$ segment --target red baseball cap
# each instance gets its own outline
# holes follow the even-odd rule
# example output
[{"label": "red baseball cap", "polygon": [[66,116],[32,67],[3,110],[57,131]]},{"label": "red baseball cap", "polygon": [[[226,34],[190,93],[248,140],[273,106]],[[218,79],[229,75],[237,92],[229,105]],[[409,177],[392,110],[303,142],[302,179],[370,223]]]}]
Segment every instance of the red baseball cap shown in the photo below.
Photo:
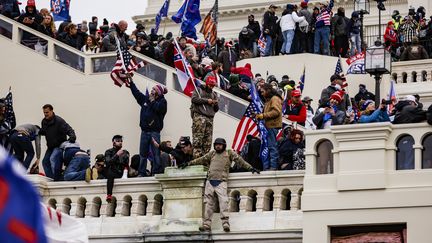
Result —
[{"label": "red baseball cap", "polygon": [[291,92],[291,96],[294,97],[298,97],[302,95],[300,90],[294,90]]}]

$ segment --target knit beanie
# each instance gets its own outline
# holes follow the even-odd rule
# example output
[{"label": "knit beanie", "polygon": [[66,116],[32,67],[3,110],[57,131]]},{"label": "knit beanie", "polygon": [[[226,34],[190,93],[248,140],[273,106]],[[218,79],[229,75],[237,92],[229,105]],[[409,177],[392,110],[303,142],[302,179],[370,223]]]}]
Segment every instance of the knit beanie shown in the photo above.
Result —
[{"label": "knit beanie", "polygon": [[153,88],[158,95],[159,96],[161,96],[167,93],[168,92],[167,88],[159,84],[153,87]]},{"label": "knit beanie", "polygon": [[361,110],[363,111],[366,110],[366,109],[369,105],[370,104],[375,102],[372,100],[366,100],[366,102],[365,100],[361,106]]},{"label": "knit beanie", "polygon": [[35,0],[28,0],[27,3],[27,7],[31,7],[30,6],[35,8],[36,7],[35,2]]},{"label": "knit beanie", "polygon": [[340,90],[341,91],[337,91],[333,93],[330,97],[330,99],[332,99],[336,100],[340,103],[342,102],[344,94],[344,92]]},{"label": "knit beanie", "polygon": [[231,74],[229,77],[229,81],[232,86],[235,85],[237,85],[239,82],[239,75],[235,74]]}]

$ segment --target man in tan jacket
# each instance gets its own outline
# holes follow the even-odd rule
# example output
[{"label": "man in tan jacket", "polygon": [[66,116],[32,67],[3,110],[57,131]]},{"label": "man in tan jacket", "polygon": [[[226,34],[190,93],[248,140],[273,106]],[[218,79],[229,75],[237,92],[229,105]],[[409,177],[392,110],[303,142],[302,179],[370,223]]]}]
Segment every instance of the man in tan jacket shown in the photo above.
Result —
[{"label": "man in tan jacket", "polygon": [[278,168],[278,164],[279,154],[278,154],[276,137],[279,130],[282,126],[282,99],[273,88],[271,84],[265,83],[261,90],[262,95],[265,99],[264,113],[255,115],[257,119],[265,121],[265,126],[267,129],[267,142],[269,151],[269,155],[263,162],[263,170],[275,170]]}]

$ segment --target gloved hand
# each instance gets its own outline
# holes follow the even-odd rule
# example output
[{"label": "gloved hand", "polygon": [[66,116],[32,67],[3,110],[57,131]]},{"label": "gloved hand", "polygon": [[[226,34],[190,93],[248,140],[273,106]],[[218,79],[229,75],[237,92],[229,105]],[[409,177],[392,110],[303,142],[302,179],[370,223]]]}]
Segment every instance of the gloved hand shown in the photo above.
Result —
[{"label": "gloved hand", "polygon": [[265,117],[264,116],[261,112],[261,114],[257,114],[256,117],[257,119],[261,120]]},{"label": "gloved hand", "polygon": [[184,164],[180,164],[178,167],[179,169],[183,169],[187,167],[189,165],[186,163],[182,163]]},{"label": "gloved hand", "polygon": [[253,175],[255,173],[260,174],[260,170],[256,169],[257,168],[252,167],[251,171]]}]

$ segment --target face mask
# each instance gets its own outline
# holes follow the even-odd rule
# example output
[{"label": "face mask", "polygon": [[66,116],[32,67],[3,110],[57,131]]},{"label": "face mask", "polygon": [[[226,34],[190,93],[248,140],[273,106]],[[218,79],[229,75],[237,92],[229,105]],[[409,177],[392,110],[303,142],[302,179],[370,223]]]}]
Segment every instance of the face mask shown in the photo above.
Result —
[{"label": "face mask", "polygon": [[335,84],[335,86],[334,86],[337,90],[341,90],[342,89],[340,85],[339,84]]}]

